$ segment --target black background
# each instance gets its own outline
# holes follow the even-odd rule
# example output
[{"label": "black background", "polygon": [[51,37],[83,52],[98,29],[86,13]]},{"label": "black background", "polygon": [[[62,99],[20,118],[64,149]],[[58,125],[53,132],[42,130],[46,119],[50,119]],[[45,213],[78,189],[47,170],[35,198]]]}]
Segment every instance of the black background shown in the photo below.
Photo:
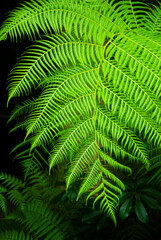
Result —
[{"label": "black background", "polygon": [[[7,124],[10,114],[14,106],[14,100],[10,103],[8,109],[6,106],[8,95],[6,88],[7,88],[7,81],[8,75],[14,64],[16,63],[17,59],[21,54],[24,50],[28,42],[26,41],[22,43],[14,43],[7,40],[8,41],[4,41],[0,42],[0,55],[1,59],[0,64],[0,134],[1,138],[0,149],[0,171],[14,173],[18,171],[19,171],[19,167],[12,160],[14,156],[10,153],[11,151],[22,139],[20,132],[10,133],[8,132],[11,130],[15,123],[14,122],[11,124]],[[7,13],[20,4],[17,4],[23,1],[13,0],[4,0],[3,3],[0,8],[0,25],[7,17]]]},{"label": "black background", "polygon": [[[10,104],[8,108],[6,108],[7,96],[7,89],[6,91],[7,83],[7,76],[9,73],[12,67],[16,62],[16,59],[20,56],[28,42],[20,43],[15,43],[9,42],[8,40],[4,42],[0,42],[0,58],[1,56],[0,63],[0,132],[1,136],[0,151],[0,171],[15,173],[15,171],[19,171],[16,163],[13,163],[12,160],[13,156],[9,154],[13,147],[20,142],[21,138],[20,133],[18,132],[9,134],[9,131],[12,127],[12,125],[7,125],[7,121],[10,115],[12,109],[14,105],[13,103],[14,101]],[[4,0],[3,3],[0,8],[0,25],[6,17],[6,13],[14,8],[22,1],[14,0]],[[156,1],[150,0],[148,1],[152,3]]]}]

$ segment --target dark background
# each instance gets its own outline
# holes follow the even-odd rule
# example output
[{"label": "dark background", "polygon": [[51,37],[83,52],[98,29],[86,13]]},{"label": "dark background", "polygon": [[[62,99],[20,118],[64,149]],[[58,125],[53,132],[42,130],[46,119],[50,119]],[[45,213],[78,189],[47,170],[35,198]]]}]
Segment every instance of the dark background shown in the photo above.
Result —
[{"label": "dark background", "polygon": [[[4,42],[0,42],[0,54],[1,58],[0,65],[0,131],[1,135],[0,152],[0,171],[8,172],[13,173],[19,171],[17,165],[17,164],[12,161],[13,156],[9,154],[13,147],[17,144],[22,140],[21,135],[19,132],[11,133],[9,135],[9,130],[11,129],[14,124],[14,122],[13,121],[12,125],[7,125],[7,121],[10,115],[12,109],[14,105],[12,100],[8,108],[6,108],[7,96],[7,89],[6,91],[7,83],[7,76],[9,73],[11,69],[16,62],[17,59],[21,54],[25,48],[28,44],[28,42],[26,41],[22,43],[15,43],[9,42],[8,40]],[[21,1],[15,0],[4,0],[2,5],[1,3],[0,14],[0,24],[2,23],[5,18],[6,20],[7,12],[9,11],[16,7]],[[147,2],[155,3],[155,0],[150,0]]]},{"label": "dark background", "polygon": [[[26,42],[22,43],[13,43],[8,40],[6,41],[0,42],[0,53],[1,58],[0,65],[0,134],[1,138],[0,149],[0,171],[6,172],[15,173],[15,171],[19,171],[18,168],[17,164],[12,162],[12,160],[14,156],[10,153],[13,148],[22,140],[22,135],[18,132],[13,133],[9,133],[10,129],[11,130],[15,123],[14,122],[11,124],[7,124],[10,114],[14,106],[14,101],[11,101],[11,103],[7,109],[6,105],[8,94],[6,89],[7,87],[7,81],[8,75],[14,64],[16,63],[17,59],[21,54],[25,48],[26,46]],[[22,2],[23,1],[13,0],[4,0],[2,5],[1,3],[0,14],[0,24],[6,19],[7,15],[7,13],[18,5],[18,3]]]}]

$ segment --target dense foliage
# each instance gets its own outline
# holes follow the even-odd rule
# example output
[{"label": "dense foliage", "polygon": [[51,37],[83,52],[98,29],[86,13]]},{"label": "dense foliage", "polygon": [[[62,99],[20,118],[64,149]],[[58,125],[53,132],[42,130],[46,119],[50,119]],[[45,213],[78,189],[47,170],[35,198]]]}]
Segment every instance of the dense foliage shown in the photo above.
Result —
[{"label": "dense foliage", "polygon": [[150,178],[146,176],[145,172],[142,174],[130,176],[125,178],[122,175],[122,180],[125,185],[125,191],[122,196],[118,196],[120,199],[120,208],[116,215],[118,224],[117,229],[106,215],[102,215],[99,209],[99,204],[96,204],[94,211],[92,208],[92,201],[89,201],[88,207],[84,205],[84,200],[76,202],[76,198],[80,185],[76,185],[67,191],[65,190],[64,169],[55,169],[54,174],[48,174],[48,163],[46,160],[50,152],[45,146],[41,146],[41,151],[35,150],[30,156],[29,152],[30,150],[24,143],[21,146],[25,145],[25,149],[21,148],[21,153],[17,155],[18,160],[21,164],[21,168],[23,171],[23,178],[18,178],[12,175],[4,173],[0,173],[0,180],[1,184],[0,191],[0,205],[3,218],[1,213],[0,232],[0,239],[6,240],[11,237],[16,240],[33,240],[31,239],[45,240],[49,239],[84,240],[92,239],[97,240],[103,239],[108,231],[108,239],[113,240],[113,239],[148,240],[153,239],[160,240],[160,232],[161,202],[161,194],[159,185],[149,183]]},{"label": "dense foliage", "polygon": [[[160,6],[150,6],[145,2],[128,0],[116,2],[112,0],[58,0],[33,0],[25,2],[11,12],[9,16],[2,25],[0,31],[0,40],[10,39],[17,42],[27,36],[30,40],[35,41],[24,53],[13,68],[10,74],[8,88],[8,104],[13,97],[24,97],[24,101],[15,107],[10,119],[20,118],[24,119],[16,125],[13,130],[22,129],[26,131],[24,142],[29,146],[28,157],[45,146],[49,149],[48,160],[49,174],[54,175],[57,168],[65,173],[66,191],[77,185],[77,200],[86,198],[86,202],[93,200],[93,208],[98,205],[101,210],[113,219],[116,225],[116,211],[122,192],[126,190],[123,180],[134,172],[137,163],[141,174],[152,165],[148,171],[153,172],[155,168],[155,174],[150,176],[149,182],[155,179],[157,183],[160,182],[159,174],[161,141],[161,74],[160,70],[161,64],[160,18],[161,14]],[[137,209],[146,210],[141,201],[136,199],[135,207],[137,216],[143,222],[147,222],[147,217],[142,217]],[[132,200],[127,198],[120,209],[120,215],[124,218],[121,209],[128,206],[128,215],[132,208]],[[32,97],[25,97],[32,94]]]}]

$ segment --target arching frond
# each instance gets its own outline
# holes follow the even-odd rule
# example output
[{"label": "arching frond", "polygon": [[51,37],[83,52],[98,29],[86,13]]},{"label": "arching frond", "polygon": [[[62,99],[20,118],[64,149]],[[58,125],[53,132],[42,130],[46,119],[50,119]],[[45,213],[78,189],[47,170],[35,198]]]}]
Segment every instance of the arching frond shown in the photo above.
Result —
[{"label": "arching frond", "polygon": [[56,131],[56,130],[61,127],[65,128],[66,124],[70,124],[72,122],[78,121],[78,113],[83,115],[84,114],[88,116],[89,116],[91,111],[92,111],[92,106],[94,105],[94,101],[93,94],[90,93],[77,98],[64,105],[61,105],[61,108],[56,109],[53,114],[52,113],[50,110],[50,114],[52,114],[53,115],[48,115],[44,114],[44,118],[43,116],[42,118],[44,108],[43,110],[39,109],[36,108],[34,112],[29,115],[29,119],[28,120],[29,124],[27,127],[27,136],[31,133],[36,131],[43,128],[40,127],[44,126],[45,116],[46,120],[45,125],[49,123],[49,126],[53,127],[52,129]]},{"label": "arching frond", "polygon": [[9,175],[11,174],[3,173],[1,172],[0,176],[0,180],[4,182],[3,183],[6,187],[15,188],[13,189],[22,188],[24,186],[24,182],[23,184],[22,180],[19,179],[14,176]]},{"label": "arching frond", "polygon": [[23,101],[25,102],[21,103],[21,105],[17,105],[13,110],[11,115],[8,121],[8,123],[13,120],[15,119],[19,119],[22,117],[20,116],[27,115],[28,112],[31,111],[33,104],[34,100],[26,100],[28,101]]},{"label": "arching frond", "polygon": [[[73,37],[65,34],[64,36],[51,36],[46,39],[39,42],[25,53],[12,70],[11,75],[9,79],[10,83],[8,87],[9,97],[8,102],[12,97],[19,96],[25,94],[30,94],[32,87],[36,87],[38,85],[42,78],[46,77],[46,73],[53,71],[58,68],[62,68],[71,64],[75,64],[78,62],[83,62],[86,64],[90,64],[97,59],[101,60],[103,56],[103,46],[96,44],[87,42]],[[83,53],[86,52],[86,55]]]},{"label": "arching frond", "polygon": [[91,198],[100,203],[100,208],[110,216],[115,221],[114,211],[118,203],[118,195],[124,191],[124,185],[117,176],[117,171],[123,171],[127,174],[132,174],[128,162],[141,163],[144,167],[149,168],[151,156],[147,145],[151,144],[153,148],[161,148],[161,71],[161,44],[159,35],[160,23],[160,6],[150,9],[147,3],[140,1],[128,0],[116,2],[112,0],[81,1],[77,0],[32,0],[26,2],[12,12],[8,18],[2,25],[0,32],[0,41],[9,38],[16,41],[26,36],[30,39],[40,38],[45,33],[42,39],[38,41],[24,53],[11,72],[9,80],[9,98],[31,94],[33,89],[37,90],[33,100],[26,100],[23,104],[16,107],[11,119],[25,116],[25,120],[15,126],[14,130],[21,128],[26,130],[26,141],[31,142],[30,154],[43,146],[54,142],[49,155],[49,169],[65,162],[67,169],[66,179],[67,189],[78,180],[82,181],[79,189],[78,198],[83,194],[88,194],[87,199]]},{"label": "arching frond", "polygon": [[[63,0],[59,1],[50,1],[38,0],[36,1],[31,1],[12,11],[9,18],[4,23],[1,29],[0,34],[1,37],[0,40],[5,40],[8,34],[12,40],[17,40],[18,38],[22,39],[26,34],[31,40],[36,34],[39,35],[41,30],[45,33],[53,31],[59,33],[64,27],[66,32],[70,33],[74,30],[76,35],[82,35],[87,33],[90,38],[98,41],[103,43],[107,36],[112,36],[115,31],[119,29],[124,29],[128,28],[120,16],[118,20],[119,13],[117,15],[118,9],[114,15],[112,10],[117,8],[117,4],[113,4],[113,8],[112,8],[110,4],[102,3],[102,1],[96,3],[91,1],[88,5],[85,1],[73,1],[69,0],[67,1]],[[91,9],[90,14],[89,13],[89,8]],[[120,27],[120,19],[122,24]],[[101,13],[103,10],[103,14]]]},{"label": "arching frond", "polygon": [[[27,135],[29,135],[31,131],[35,131],[35,127],[37,129],[41,128],[40,126],[46,125],[48,122],[52,121],[55,128],[61,125],[66,125],[69,120],[72,122],[74,118],[77,118],[77,114],[78,112],[82,114],[89,111],[92,107],[93,103],[93,92],[92,88],[94,89],[96,83],[99,81],[99,77],[97,73],[97,69],[85,67],[86,68],[75,68],[69,71],[69,69],[66,73],[53,76],[52,83],[45,88],[42,95],[35,101],[32,112],[29,115],[29,120],[30,124],[27,129]],[[33,123],[31,122],[33,118]],[[45,80],[48,82],[48,79]],[[80,108],[83,106],[83,109]]]},{"label": "arching frond", "polygon": [[[116,225],[115,210],[117,203],[118,205],[118,200],[119,200],[116,194],[117,193],[121,194],[121,192],[120,188],[124,189],[124,186],[122,182],[102,165],[99,159],[96,159],[93,164],[90,171],[85,178],[80,189],[78,194],[78,198],[84,193],[86,192],[95,186],[94,190],[90,192],[88,196],[87,197],[87,202],[90,197],[94,196],[95,199],[93,205],[99,200],[100,202],[100,206],[103,212],[107,212],[107,213],[113,220]],[[106,180],[106,177],[119,185],[119,187],[116,186],[109,181]]]}]

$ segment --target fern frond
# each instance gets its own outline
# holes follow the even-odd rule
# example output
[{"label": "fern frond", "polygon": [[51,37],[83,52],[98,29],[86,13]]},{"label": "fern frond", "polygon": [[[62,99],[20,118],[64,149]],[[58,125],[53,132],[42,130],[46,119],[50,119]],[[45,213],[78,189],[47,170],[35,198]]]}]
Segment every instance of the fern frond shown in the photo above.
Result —
[{"label": "fern frond", "polygon": [[[112,0],[102,1],[58,0],[32,0],[23,4],[12,13],[2,26],[0,33],[0,41],[8,37],[16,41],[26,35],[31,39],[40,37],[41,33],[46,35],[25,52],[13,69],[10,76],[9,91],[9,100],[13,97],[27,95],[31,93],[33,89],[40,89],[34,100],[28,101],[16,108],[11,118],[27,115],[26,119],[14,128],[14,131],[21,127],[26,130],[26,141],[30,143],[30,152],[33,157],[38,148],[53,142],[49,157],[49,169],[68,160],[66,180],[67,188],[77,180],[84,178],[79,190],[78,198],[83,194],[88,194],[87,199],[94,198],[94,203],[99,202],[102,210],[108,214],[116,221],[114,211],[118,203],[118,196],[124,189],[124,185],[117,176],[117,171],[124,171],[130,174],[132,169],[124,165],[124,161],[130,161],[142,163],[144,167],[149,168],[151,154],[148,150],[148,144],[152,144],[153,148],[160,148],[161,144],[161,75],[160,71],[161,65],[161,45],[158,33],[160,26],[160,6],[150,10],[146,3],[129,0],[116,2]],[[36,183],[36,171],[34,177],[29,179]],[[154,31],[149,31],[150,26]],[[40,222],[40,228],[44,231]]]},{"label": "fern frond", "polygon": [[99,98],[100,100],[101,96],[108,109],[112,111],[113,115],[117,113],[118,117],[121,121],[125,121],[127,125],[135,130],[138,129],[141,135],[142,131],[149,141],[154,141],[154,144],[157,144],[158,147],[161,143],[161,138],[160,129],[155,122],[151,119],[149,117],[146,113],[146,112],[141,111],[137,105],[133,105],[135,104],[123,94],[118,92],[113,86],[109,85],[107,86],[103,86],[103,88],[100,88],[98,94],[99,94]]},{"label": "fern frond", "polygon": [[1,232],[0,235],[1,240],[11,239],[16,240],[37,240],[37,238],[34,238],[28,234],[24,233],[23,231],[19,232],[18,232],[15,230],[10,231],[12,230],[6,230],[5,232]]},{"label": "fern frond", "polygon": [[[31,124],[27,128],[27,135],[44,125],[44,121],[46,124],[51,121],[55,124],[55,130],[60,124],[62,125],[66,118],[65,118],[64,114],[66,115],[67,111],[70,117],[75,114],[76,109],[81,113],[86,109],[81,110],[81,101],[86,101],[90,108],[89,104],[92,99],[92,95],[90,95],[92,92],[92,88],[94,88],[96,83],[100,79],[97,73],[97,69],[93,68],[85,67],[78,67],[69,71],[69,70],[62,75],[62,74],[57,75],[52,77],[52,81],[50,77],[50,81],[54,82],[46,87],[43,92],[34,104],[33,109],[27,120]],[[82,93],[85,97],[83,99]],[[45,80],[48,82],[48,79]],[[71,98],[71,101],[68,99]]]},{"label": "fern frond", "polygon": [[119,8],[120,11],[123,15],[124,21],[129,25],[131,29],[135,29],[143,26],[148,14],[147,13],[148,4],[145,2],[141,1],[125,0],[126,1],[121,1],[119,5],[120,5]]},{"label": "fern frond", "polygon": [[16,119],[20,118],[24,115],[28,115],[26,114],[30,112],[28,111],[31,111],[33,104],[34,100],[28,100],[24,101],[21,105],[17,105],[13,110],[11,115],[8,121],[8,123],[14,119]]},{"label": "fern frond", "polygon": [[93,187],[97,184],[101,177],[100,168],[101,168],[101,164],[99,160],[100,159],[95,159],[95,160],[92,165],[90,170],[86,177],[83,181],[82,186],[80,188],[78,195],[78,200],[79,198],[83,193],[87,192]]},{"label": "fern frond", "polygon": [[23,181],[19,179],[14,176],[9,175],[11,174],[3,173],[1,171],[0,176],[0,181],[3,181],[3,183],[6,187],[13,188],[15,189],[24,187],[24,185]]},{"label": "fern frond", "polygon": [[[27,123],[29,123],[26,128],[27,132],[27,137],[30,133],[38,131],[39,129],[42,130],[42,126],[44,126],[44,121],[46,117],[46,123],[45,125],[49,123],[49,127],[52,127],[53,132],[57,132],[57,129],[61,127],[63,128],[68,124],[75,122],[77,119],[77,122],[79,117],[78,113],[86,116],[90,116],[90,112],[92,111],[92,107],[94,103],[94,100],[93,93],[87,94],[86,94],[82,96],[72,99],[67,104],[58,106],[57,110],[56,108],[53,114],[50,109],[49,114],[47,111],[47,115],[44,115],[44,118],[42,117],[44,112],[42,111],[46,108],[46,104],[43,110],[39,109],[39,108],[34,111],[29,116]],[[40,106],[41,108],[41,103]]]},{"label": "fern frond", "polygon": [[116,160],[112,158],[108,155],[106,154],[102,151],[98,152],[100,153],[100,157],[106,162],[104,163],[108,163],[108,165],[112,167],[116,170],[124,171],[130,174],[132,173],[132,172],[131,168],[128,167],[124,165],[119,163],[118,160],[116,163]]},{"label": "fern frond", "polygon": [[[19,61],[12,70],[11,75],[9,79],[10,83],[8,87],[9,97],[8,102],[12,97],[19,96],[24,94],[28,95],[31,91],[32,87],[36,87],[39,83],[41,79],[46,77],[46,74],[58,68],[62,68],[69,65],[69,63],[76,64],[77,61],[82,62],[86,64],[91,64],[94,60],[96,63],[97,58],[101,60],[103,57],[103,46],[101,45],[83,41],[77,38],[64,34],[64,36],[51,36],[44,40],[38,41],[37,45],[35,45],[24,54]],[[86,52],[86,58],[84,52]]]},{"label": "fern frond", "polygon": [[26,225],[26,229],[35,236],[39,238],[43,238],[47,240],[52,239],[54,240],[59,239],[64,239],[65,235],[65,230],[68,226],[68,222],[64,222],[64,218],[63,213],[55,213],[43,203],[39,202],[35,203],[34,202],[28,206],[25,212],[25,219],[22,223]]},{"label": "fern frond", "polygon": [[[4,22],[0,32],[1,40],[5,40],[9,34],[9,37],[13,40],[18,40],[18,38],[22,39],[26,34],[29,39],[33,39],[36,35],[40,35],[40,31],[42,31],[46,34],[52,31],[59,33],[64,26],[66,32],[71,34],[74,28],[75,33],[77,36],[82,35],[86,33],[92,39],[94,35],[94,40],[98,40],[103,43],[107,35],[112,37],[115,27],[118,31],[119,26],[114,24],[109,18],[105,17],[105,15],[99,13],[103,9],[105,14],[109,9],[109,5],[104,4],[101,10],[102,1],[98,2],[98,4],[92,3],[92,2],[88,4],[84,1],[80,1],[82,2],[67,0],[69,1],[60,0],[62,1],[50,1],[38,0],[36,1],[31,1],[14,10],[9,18]],[[120,18],[119,21],[116,17],[116,24],[120,23]],[[89,8],[91,8],[90,15],[89,14]],[[98,37],[102,35],[102,39]],[[95,34],[92,36],[93,32]]]},{"label": "fern frond", "polygon": [[[93,205],[93,207],[98,200],[100,201],[100,206],[103,212],[106,212],[113,220],[116,225],[115,211],[118,203],[118,198],[116,194],[114,192],[121,194],[121,192],[120,188],[124,189],[124,185],[123,184],[117,177],[110,173],[107,169],[103,167],[99,159],[97,159],[93,164],[90,171],[87,175],[82,183],[82,187],[81,185],[78,195],[78,198],[84,193],[86,192],[93,187],[96,186],[93,191],[91,191],[87,197],[87,200],[93,196],[95,199]],[[106,180],[106,177],[115,182],[120,186],[118,187]]]},{"label": "fern frond", "polygon": [[84,121],[72,128],[65,132],[67,133],[61,137],[58,144],[57,145],[53,151],[53,152],[50,157],[49,161],[49,165],[51,169],[54,165],[55,165],[63,161],[64,157],[67,158],[68,154],[68,150],[70,149],[70,151],[76,151],[77,147],[81,142],[86,140],[88,137],[94,130],[93,122],[91,118],[88,119]]},{"label": "fern frond", "polygon": [[77,178],[78,180],[82,174],[89,168],[91,163],[91,159],[94,159],[97,155],[97,147],[96,142],[90,139],[89,139],[86,144],[76,156],[73,160],[67,174],[66,178],[66,182],[67,188],[74,182],[76,182]]},{"label": "fern frond", "polygon": [[55,124],[50,123],[48,127],[48,124],[47,126],[42,128],[37,131],[37,133],[33,134],[32,137],[28,138],[30,141],[31,146],[30,149],[31,153],[32,151],[32,150],[43,145],[41,144],[44,143],[45,145],[51,140],[53,140],[54,143],[54,135],[57,135],[57,130],[54,125]]},{"label": "fern frond", "polygon": [[24,198],[22,194],[19,192],[22,191],[24,189],[25,185],[25,183],[21,180],[15,177],[16,176],[12,176],[9,174],[5,173],[1,173],[0,176],[0,180],[3,187],[3,188],[1,187],[3,193],[6,192],[6,196],[2,195],[0,195],[0,203],[2,210],[6,212],[7,210],[5,203],[6,205],[6,198],[13,204],[21,209],[25,208],[24,207]]},{"label": "fern frond", "polygon": [[160,2],[158,1],[157,1],[158,5],[159,6],[157,6],[153,4],[153,8],[151,10],[148,15],[147,21],[146,28],[148,28],[148,30],[154,34],[155,33],[160,33],[161,16]]},{"label": "fern frond", "polygon": [[140,81],[134,77],[132,75],[130,72],[131,71],[127,72],[126,68],[121,68],[121,66],[117,66],[117,62],[109,60],[105,60],[102,64],[102,69],[104,74],[108,73],[108,82],[112,82],[115,88],[118,89],[129,96],[130,98],[134,100],[135,103],[139,105],[139,107],[143,109],[144,111],[153,112],[152,116],[156,121],[156,123],[161,124],[160,118],[161,112],[161,105],[159,99],[156,99],[156,96]]},{"label": "fern frond", "polygon": [[98,107],[96,113],[96,117],[98,122],[97,125],[98,130],[100,130],[104,135],[105,136],[111,135],[113,139],[114,139],[117,141],[121,140],[121,147],[122,145],[124,149],[127,149],[127,152],[132,153],[135,157],[140,159],[141,158],[145,160],[148,159],[148,155],[147,155],[145,146],[143,142],[137,136],[136,134],[129,129],[116,119],[116,117],[107,111],[100,107]]},{"label": "fern frond", "polygon": [[7,196],[10,201],[14,206],[19,208],[23,210],[25,206],[25,202],[24,204],[25,201],[24,196],[16,189],[11,189],[13,190],[9,190],[7,194]]},{"label": "fern frond", "polygon": [[[111,42],[111,45],[108,46],[106,51],[109,56],[109,60],[114,55],[115,59],[119,65],[120,66],[127,68],[127,65],[132,74],[135,74],[135,76],[156,94],[156,96],[160,97],[160,88],[161,80],[159,71],[157,71],[153,65],[153,62],[149,63],[149,57],[147,61],[146,61],[142,58],[140,58],[139,52],[137,55],[136,48],[129,48],[128,44],[126,45],[124,40],[121,35],[121,38],[119,36],[117,44],[117,38],[115,42]],[[123,40],[123,44],[118,44],[122,38]],[[140,52],[141,48],[139,48]],[[159,45],[158,48],[159,50]]]}]

